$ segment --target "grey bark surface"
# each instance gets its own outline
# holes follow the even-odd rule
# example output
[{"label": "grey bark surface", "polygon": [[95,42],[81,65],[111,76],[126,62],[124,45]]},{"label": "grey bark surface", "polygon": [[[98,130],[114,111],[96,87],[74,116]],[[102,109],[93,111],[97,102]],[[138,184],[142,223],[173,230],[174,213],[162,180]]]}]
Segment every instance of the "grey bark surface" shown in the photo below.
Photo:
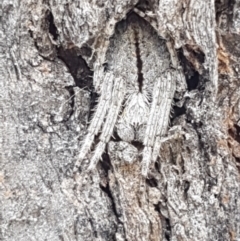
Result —
[{"label": "grey bark surface", "polygon": [[[97,240],[188,241],[225,240],[240,241],[240,82],[239,78],[240,64],[240,1],[214,0],[200,1],[194,0],[104,1],[81,0],[74,1],[46,0],[3,0],[0,4],[0,241],[31,240],[70,241],[74,240],[93,241]],[[173,114],[167,135],[160,150],[160,156],[156,163],[152,163],[146,179],[141,173],[141,143],[129,143],[116,139],[111,139],[105,153],[95,169],[90,173],[85,171],[89,164],[87,160],[82,163],[77,174],[73,176],[73,168],[78,158],[81,142],[86,134],[89,120],[98,97],[94,91],[92,78],[94,70],[106,51],[109,38],[114,34],[115,25],[124,19],[135,7],[146,14],[146,19],[153,19],[157,25],[156,30],[159,36],[168,42],[169,51],[184,71],[187,87],[178,87],[183,91],[175,92]],[[129,153],[131,161],[125,160]]]}]

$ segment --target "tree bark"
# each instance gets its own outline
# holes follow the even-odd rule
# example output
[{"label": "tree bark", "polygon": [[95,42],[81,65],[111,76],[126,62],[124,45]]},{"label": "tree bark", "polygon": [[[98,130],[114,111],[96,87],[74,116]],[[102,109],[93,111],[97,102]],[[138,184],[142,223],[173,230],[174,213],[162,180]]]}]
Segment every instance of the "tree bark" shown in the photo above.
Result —
[{"label": "tree bark", "polygon": [[[240,0],[211,0],[203,1],[195,0],[139,1],[135,0],[121,1],[69,0],[65,1],[55,0],[3,0],[0,4],[0,136],[0,240],[43,240],[60,241],[81,240],[86,241],[97,240],[188,241],[224,240],[233,241],[240,240],[240,180],[239,176],[240,164],[240,82],[238,77],[240,69]],[[161,148],[159,160],[152,165],[146,179],[141,174],[141,144],[123,142],[119,140],[111,140],[97,168],[90,173],[85,172],[88,162],[83,162],[78,174],[74,177],[72,171],[79,154],[79,148],[86,133],[89,119],[98,96],[94,91],[93,80],[93,72],[98,61],[104,58],[105,44],[113,34],[115,25],[127,16],[135,8],[144,12],[147,19],[152,18],[157,24],[158,35],[169,42],[171,51],[184,71],[187,89],[175,94],[173,112],[167,137]],[[132,164],[126,163],[122,158],[123,152],[131,152],[137,158]]]}]

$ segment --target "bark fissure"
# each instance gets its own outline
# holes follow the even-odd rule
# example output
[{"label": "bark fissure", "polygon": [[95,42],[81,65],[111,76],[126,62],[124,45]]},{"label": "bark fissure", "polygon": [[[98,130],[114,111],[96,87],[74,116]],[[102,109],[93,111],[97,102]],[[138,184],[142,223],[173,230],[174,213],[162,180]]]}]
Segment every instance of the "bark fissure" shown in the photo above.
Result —
[{"label": "bark fissure", "polygon": [[58,31],[56,26],[55,25],[53,15],[51,11],[49,11],[47,15],[47,20],[49,24],[48,23],[49,27],[48,25],[49,30],[48,28],[50,34],[53,36],[53,40],[55,40],[56,41],[59,37]]}]

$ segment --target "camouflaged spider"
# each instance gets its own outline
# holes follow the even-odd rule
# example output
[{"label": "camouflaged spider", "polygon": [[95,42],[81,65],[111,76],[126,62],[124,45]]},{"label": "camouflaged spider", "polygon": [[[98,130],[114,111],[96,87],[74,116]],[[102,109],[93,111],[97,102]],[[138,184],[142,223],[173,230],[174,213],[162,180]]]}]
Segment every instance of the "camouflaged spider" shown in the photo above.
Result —
[{"label": "camouflaged spider", "polygon": [[[117,24],[113,37],[111,38],[104,62],[94,69],[94,85],[100,96],[96,110],[88,128],[88,132],[84,140],[80,150],[79,160],[75,165],[75,171],[77,170],[81,162],[86,156],[90,150],[94,142],[96,136],[100,134],[98,143],[91,158],[89,169],[94,168],[105,150],[107,144],[112,136],[115,126],[119,137],[124,141],[131,142],[135,140],[143,142],[144,148],[142,154],[142,174],[146,176],[147,174],[150,162],[156,160],[159,154],[161,143],[161,138],[165,135],[167,131],[171,108],[176,86],[176,80],[182,77],[180,71],[171,68],[171,58],[168,50],[166,46],[166,41],[160,38],[154,29],[143,19],[134,13],[131,13],[127,19]],[[104,73],[103,69],[103,63],[107,63],[108,68]]]}]

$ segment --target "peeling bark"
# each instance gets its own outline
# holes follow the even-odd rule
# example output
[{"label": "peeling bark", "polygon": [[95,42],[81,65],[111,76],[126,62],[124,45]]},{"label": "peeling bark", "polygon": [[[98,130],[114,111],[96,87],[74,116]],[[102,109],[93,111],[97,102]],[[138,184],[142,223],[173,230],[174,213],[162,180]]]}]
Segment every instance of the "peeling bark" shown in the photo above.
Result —
[{"label": "peeling bark", "polygon": [[[20,0],[8,1],[3,0],[0,4],[0,133],[0,240],[103,240],[150,240],[173,241],[240,240],[240,203],[239,199],[240,143],[240,84],[238,75],[240,70],[240,0],[233,1],[161,0],[138,1],[134,0],[96,1]],[[93,70],[105,57],[104,53],[109,39],[114,33],[115,25],[128,15],[135,8],[143,12],[150,21],[155,20],[157,33],[168,42],[169,51],[177,63],[183,68],[187,84],[187,89],[182,85],[178,86],[174,97],[175,103],[168,133],[162,144],[159,160],[153,164],[147,178],[141,176],[141,143],[124,143],[117,136],[109,142],[107,149],[96,169],[90,173],[85,172],[89,162],[83,162],[75,179],[72,172],[73,166],[77,160],[81,143],[86,133],[89,120],[98,97],[93,88]]]}]

